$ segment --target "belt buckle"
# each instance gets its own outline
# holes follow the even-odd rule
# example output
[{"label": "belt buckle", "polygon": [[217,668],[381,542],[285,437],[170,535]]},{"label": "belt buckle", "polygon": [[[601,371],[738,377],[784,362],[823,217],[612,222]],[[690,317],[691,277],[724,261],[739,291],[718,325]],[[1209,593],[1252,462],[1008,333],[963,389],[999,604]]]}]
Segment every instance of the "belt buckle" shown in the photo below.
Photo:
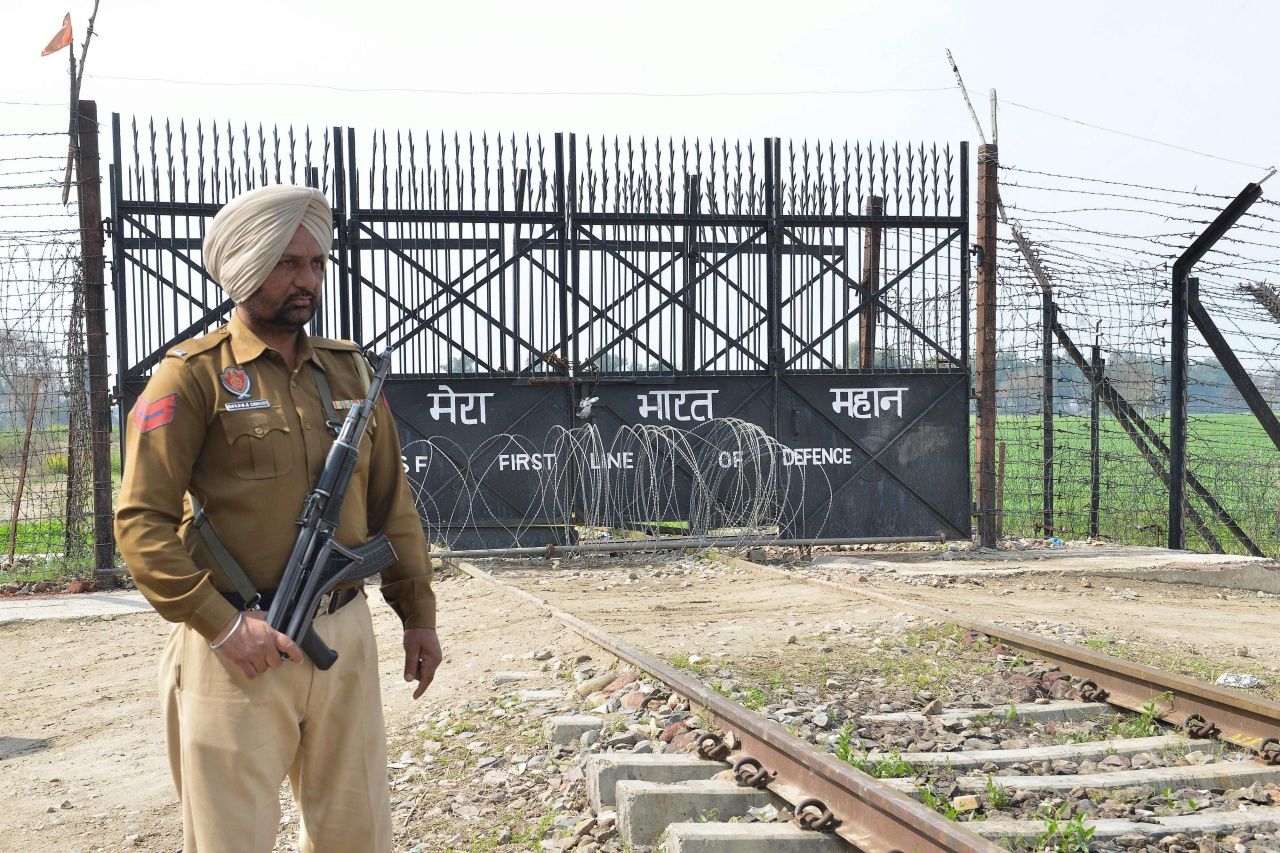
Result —
[{"label": "belt buckle", "polygon": [[334,598],[338,593],[333,590],[322,595],[318,601],[315,614],[316,616],[325,615],[330,612],[330,606]]}]

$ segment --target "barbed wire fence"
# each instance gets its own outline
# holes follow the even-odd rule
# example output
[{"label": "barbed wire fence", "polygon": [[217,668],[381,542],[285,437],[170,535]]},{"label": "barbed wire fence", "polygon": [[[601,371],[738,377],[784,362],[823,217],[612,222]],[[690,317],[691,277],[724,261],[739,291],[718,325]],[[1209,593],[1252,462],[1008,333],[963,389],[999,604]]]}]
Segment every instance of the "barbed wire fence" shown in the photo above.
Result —
[{"label": "barbed wire fence", "polygon": [[0,583],[31,582],[91,576],[93,569],[93,483],[81,239],[76,193],[65,206],[62,197],[67,156],[66,108],[44,110],[36,114],[20,105],[2,107],[7,131],[0,135],[0,504]]},{"label": "barbed wire fence", "polygon": [[[1235,195],[1001,166],[1001,194],[1010,222],[1016,224],[1051,286],[1051,303],[1010,229],[1002,229],[999,254],[998,439],[1005,445],[1003,532],[1021,536],[1103,539],[1128,544],[1165,545],[1168,520],[1172,263]],[[1188,353],[1187,546],[1195,550],[1277,555],[1280,490],[1280,454],[1192,323]],[[1263,198],[1196,267],[1200,299],[1269,405],[1280,408],[1280,215],[1277,203]]]}]

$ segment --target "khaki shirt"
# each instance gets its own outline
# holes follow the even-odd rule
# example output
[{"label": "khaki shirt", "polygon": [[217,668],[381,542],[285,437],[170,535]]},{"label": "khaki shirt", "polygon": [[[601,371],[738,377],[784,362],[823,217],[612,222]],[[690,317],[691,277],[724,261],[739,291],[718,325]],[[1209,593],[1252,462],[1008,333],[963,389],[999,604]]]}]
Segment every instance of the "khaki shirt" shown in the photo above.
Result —
[{"label": "khaki shirt", "polygon": [[[298,369],[291,372],[278,352],[265,345],[233,314],[230,324],[172,348],[156,369],[126,422],[126,458],[115,526],[118,547],[140,591],[166,620],[188,623],[208,639],[216,636],[237,611],[218,591],[233,589],[220,578],[215,560],[189,527],[192,517],[188,489],[203,503],[212,528],[258,590],[276,589],[299,529],[295,523],[305,497],[316,481],[332,443],[312,366],[320,368],[338,407],[337,418],[365,393],[368,372],[354,344],[303,335],[298,348]],[[361,443],[359,460],[343,505],[336,539],[347,547],[362,544],[381,531],[388,536],[399,558],[398,564],[382,574],[382,593],[407,628],[435,627],[435,606],[427,544],[403,469],[398,437],[385,401],[378,407]]]}]

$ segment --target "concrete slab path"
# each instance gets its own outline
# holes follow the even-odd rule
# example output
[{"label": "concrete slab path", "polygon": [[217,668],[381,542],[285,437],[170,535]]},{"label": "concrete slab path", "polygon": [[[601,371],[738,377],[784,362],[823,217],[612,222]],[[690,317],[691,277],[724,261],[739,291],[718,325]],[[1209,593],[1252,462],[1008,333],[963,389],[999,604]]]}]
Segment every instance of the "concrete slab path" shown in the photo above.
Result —
[{"label": "concrete slab path", "polygon": [[152,608],[138,591],[113,591],[71,595],[27,596],[0,599],[0,624],[22,621],[91,618],[95,617],[129,615],[140,613],[155,613]]}]

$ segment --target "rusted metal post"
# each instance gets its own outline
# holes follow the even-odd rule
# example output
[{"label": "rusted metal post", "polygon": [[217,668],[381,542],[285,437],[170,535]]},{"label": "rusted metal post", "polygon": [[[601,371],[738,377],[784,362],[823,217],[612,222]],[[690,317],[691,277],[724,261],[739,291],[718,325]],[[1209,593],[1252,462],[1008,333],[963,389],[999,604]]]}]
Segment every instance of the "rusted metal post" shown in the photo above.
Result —
[{"label": "rusted metal post", "polygon": [[998,154],[996,145],[981,145],[978,152],[977,221],[975,246],[978,264],[976,282],[976,340],[975,344],[977,419],[977,452],[976,457],[978,531],[980,544],[985,547],[994,547],[996,540],[995,506],[996,352],[996,271],[998,171]]},{"label": "rusted metal post", "polygon": [[29,458],[31,438],[41,379],[38,376],[34,378],[26,420],[18,477],[18,481],[10,519],[8,553],[5,568],[13,567],[16,546],[16,535]]},{"label": "rusted metal post", "polygon": [[94,551],[94,575],[106,575],[114,572],[113,490],[111,460],[111,402],[108,387],[104,238],[99,161],[97,102],[81,100],[78,105],[77,185],[84,293],[86,347],[88,362],[90,443],[93,475]]},{"label": "rusted metal post", "polygon": [[1260,183],[1250,183],[1206,228],[1174,262],[1172,271],[1171,296],[1170,460],[1169,513],[1168,547],[1173,550],[1186,548],[1184,521],[1187,511],[1186,490],[1190,477],[1187,467],[1187,358],[1189,310],[1188,279],[1193,268],[1262,195]]},{"label": "rusted metal post", "polygon": [[[880,259],[883,229],[881,225],[875,223],[867,225],[863,231],[863,250],[861,283],[862,289],[862,300],[865,304],[880,286]],[[859,366],[862,370],[875,368],[875,356],[877,316],[874,304],[867,304],[859,318],[860,351]],[[867,197],[865,207],[866,215],[878,219],[884,215],[884,198],[875,195]]]},{"label": "rusted metal post", "polygon": [[1093,368],[1093,381],[1091,383],[1090,418],[1090,491],[1089,536],[1096,539],[1099,535],[1100,485],[1100,390],[1104,374],[1105,364],[1101,356],[1099,345],[1095,343],[1092,348],[1091,357]]}]

